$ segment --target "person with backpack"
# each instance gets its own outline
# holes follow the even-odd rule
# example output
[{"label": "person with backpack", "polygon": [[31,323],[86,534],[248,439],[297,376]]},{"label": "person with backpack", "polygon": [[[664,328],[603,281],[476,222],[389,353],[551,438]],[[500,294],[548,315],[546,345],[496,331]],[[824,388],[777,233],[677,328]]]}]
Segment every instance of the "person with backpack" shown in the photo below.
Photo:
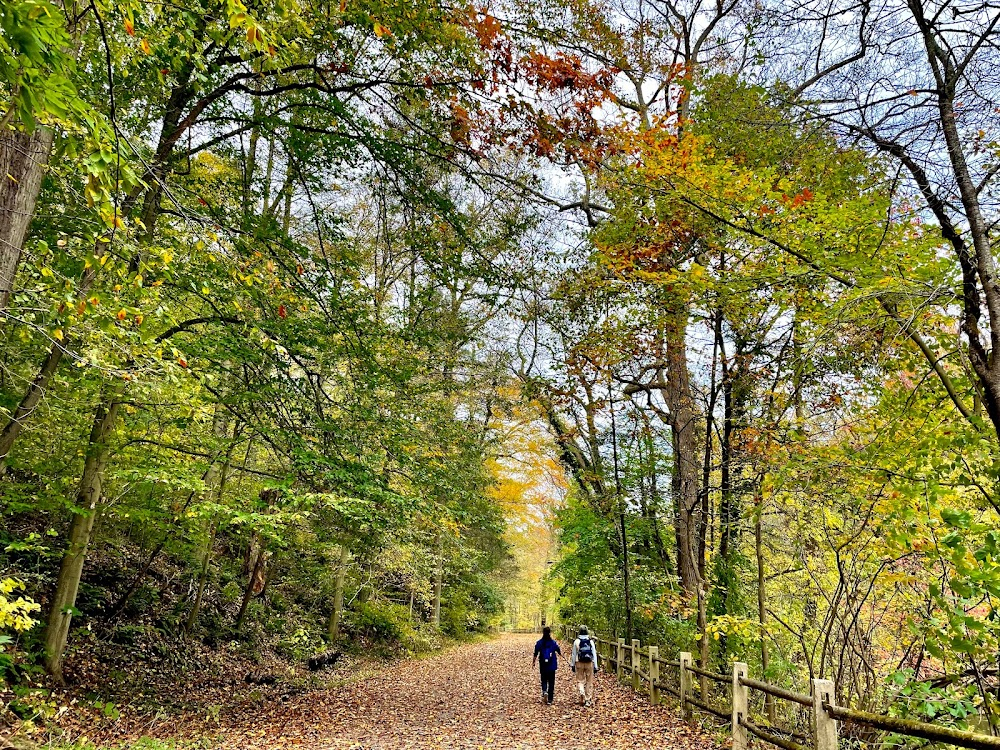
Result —
[{"label": "person with backpack", "polygon": [[579,636],[574,642],[571,655],[571,666],[576,678],[576,684],[580,694],[580,702],[584,705],[589,707],[593,701],[594,683],[594,677],[598,670],[598,658],[596,646],[589,636],[588,628],[584,626],[579,629]]},{"label": "person with backpack", "polygon": [[554,699],[555,676],[558,664],[558,656],[562,654],[558,642],[551,637],[551,628],[544,626],[542,638],[537,641],[535,645],[532,666],[537,662],[540,669],[542,700],[551,705]]}]

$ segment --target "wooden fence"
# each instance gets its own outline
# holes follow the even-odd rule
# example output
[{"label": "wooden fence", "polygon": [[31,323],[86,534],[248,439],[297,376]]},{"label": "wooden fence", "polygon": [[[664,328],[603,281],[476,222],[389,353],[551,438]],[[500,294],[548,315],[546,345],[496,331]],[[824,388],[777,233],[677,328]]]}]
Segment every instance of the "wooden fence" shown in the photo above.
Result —
[{"label": "wooden fence", "polygon": [[[647,693],[653,705],[661,704],[665,692],[675,698],[685,719],[691,719],[695,708],[730,723],[733,750],[746,750],[750,736],[785,750],[837,750],[842,722],[868,731],[882,732],[977,750],[1000,750],[1000,737],[956,729],[931,723],[866,712],[836,705],[833,682],[823,679],[811,679],[809,694],[801,693],[750,678],[746,663],[734,662],[731,675],[716,673],[697,663],[690,652],[683,652],[675,659],[662,658],[657,646],[642,647],[640,641],[608,640],[592,634],[604,672],[614,671],[619,680],[628,681],[635,691]],[[768,722],[755,723],[749,715],[751,691],[762,693],[768,702],[783,701],[795,704],[808,715],[809,734]],[[727,695],[728,705],[713,705],[708,684],[720,686],[716,693]],[[569,639],[576,634],[564,626],[558,626],[553,630]]]}]

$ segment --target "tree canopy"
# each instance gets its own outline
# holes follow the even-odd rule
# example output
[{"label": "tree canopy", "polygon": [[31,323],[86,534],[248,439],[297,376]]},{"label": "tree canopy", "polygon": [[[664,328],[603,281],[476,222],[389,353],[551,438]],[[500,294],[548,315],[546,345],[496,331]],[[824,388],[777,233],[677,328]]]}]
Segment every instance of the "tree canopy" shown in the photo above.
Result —
[{"label": "tree canopy", "polygon": [[697,652],[704,666],[748,660],[756,673],[793,686],[809,676],[832,678],[843,703],[1000,732],[996,598],[1000,591],[1000,300],[995,251],[1000,140],[995,79],[1000,10],[986,2],[793,3],[602,0],[445,4],[429,0],[196,0],[187,4],[9,0],[0,6],[0,678],[8,724],[35,731],[55,714],[56,688],[83,689],[96,679],[87,664],[151,663],[162,653],[270,654],[293,664],[329,651],[433,650],[449,638],[561,620]]}]

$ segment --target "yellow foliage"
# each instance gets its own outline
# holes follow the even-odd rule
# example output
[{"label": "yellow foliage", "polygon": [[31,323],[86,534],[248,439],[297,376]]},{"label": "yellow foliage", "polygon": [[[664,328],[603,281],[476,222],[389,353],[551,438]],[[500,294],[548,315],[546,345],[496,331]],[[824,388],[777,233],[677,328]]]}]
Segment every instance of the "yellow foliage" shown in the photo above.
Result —
[{"label": "yellow foliage", "polygon": [[30,617],[31,613],[39,610],[41,605],[20,595],[16,599],[11,596],[15,591],[24,589],[24,584],[12,578],[0,579],[0,630],[11,629],[15,631],[26,631],[35,625],[36,621]]},{"label": "yellow foliage", "polygon": [[723,614],[712,619],[706,626],[705,635],[710,638],[718,641],[722,635],[731,636],[736,636],[749,641],[755,641],[760,639],[760,623],[755,620],[727,614]]}]

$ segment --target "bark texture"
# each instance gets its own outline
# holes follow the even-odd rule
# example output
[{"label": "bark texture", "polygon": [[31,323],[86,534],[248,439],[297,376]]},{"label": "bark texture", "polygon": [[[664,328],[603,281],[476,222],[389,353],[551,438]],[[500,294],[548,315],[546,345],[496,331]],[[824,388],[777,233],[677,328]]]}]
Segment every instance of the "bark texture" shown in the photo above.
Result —
[{"label": "bark texture", "polygon": [[53,133],[50,129],[38,127],[31,133],[11,129],[0,131],[0,312],[6,310],[13,290],[27,232],[32,218],[53,143]]},{"label": "bark texture", "polygon": [[686,344],[686,329],[687,319],[686,306],[681,302],[669,317],[664,328],[666,375],[663,395],[668,407],[675,463],[672,479],[672,488],[676,506],[676,530],[678,569],[682,589],[689,595],[695,595],[703,578],[704,564],[700,550],[704,526],[698,489],[700,464],[697,442],[697,415],[689,377]]}]

